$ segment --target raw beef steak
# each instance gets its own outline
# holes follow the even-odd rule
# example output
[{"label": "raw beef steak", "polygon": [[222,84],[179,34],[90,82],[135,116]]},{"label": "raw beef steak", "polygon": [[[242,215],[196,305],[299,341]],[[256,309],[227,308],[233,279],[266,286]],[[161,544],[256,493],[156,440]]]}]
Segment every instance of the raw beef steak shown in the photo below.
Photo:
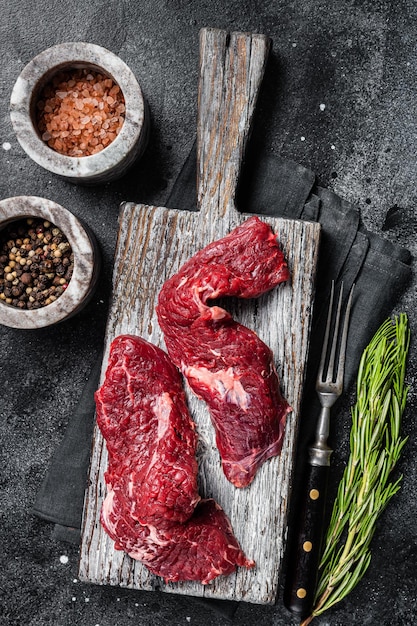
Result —
[{"label": "raw beef steak", "polygon": [[223,238],[202,249],[162,286],[158,301],[157,313],[169,355],[187,379],[190,386],[197,395],[207,402],[216,433],[216,440],[226,477],[237,487],[245,487],[251,483],[259,466],[269,458],[280,453],[287,414],[291,409],[281,393],[271,351],[254,332],[236,322],[227,311],[216,305],[208,306],[209,302],[224,296],[236,296],[242,298],[252,298],[263,294],[289,278],[289,271],[276,237],[269,226],[256,217],[252,217]]},{"label": "raw beef steak", "polygon": [[104,384],[96,393],[97,423],[106,441],[109,459],[105,479],[109,489],[115,491],[119,502],[125,501],[125,506],[139,523],[157,523],[169,521],[183,522],[190,517],[199,499],[197,480],[197,464],[195,455],[197,440],[194,423],[189,415],[181,379],[176,368],[162,350],[138,337],[122,335],[112,341]]},{"label": "raw beef steak", "polygon": [[133,558],[140,561],[153,573],[164,578],[165,582],[175,582],[195,579],[205,585],[220,575],[227,575],[235,571],[237,566],[254,567],[254,562],[246,558],[235,538],[229,521],[221,507],[212,499],[201,500],[189,520],[184,523],[171,523],[159,526],[140,524],[119,503],[111,491],[103,506],[101,518],[103,526],[115,543],[115,548],[124,551]]},{"label": "raw beef steak", "polygon": [[126,552],[146,565],[149,570],[168,581],[197,580],[206,583],[219,575],[232,573],[238,565],[250,567],[254,564],[245,557],[233,535],[228,519],[221,508],[212,500],[200,501],[197,487],[196,438],[195,426],[189,414],[179,372],[162,350],[138,337],[123,335],[112,341],[104,383],[96,393],[97,422],[106,441],[108,453],[108,467],[105,476],[108,492],[101,510],[101,521],[105,530],[115,542],[115,548]]}]

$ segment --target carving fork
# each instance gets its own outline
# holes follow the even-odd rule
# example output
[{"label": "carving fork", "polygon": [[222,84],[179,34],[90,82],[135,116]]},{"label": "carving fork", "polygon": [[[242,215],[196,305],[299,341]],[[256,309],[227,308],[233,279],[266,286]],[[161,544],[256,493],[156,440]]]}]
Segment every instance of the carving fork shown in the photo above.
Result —
[{"label": "carving fork", "polygon": [[[343,290],[343,283],[341,284],[336,313],[333,312],[334,282],[332,282],[329,307],[320,363],[316,383],[316,390],[322,408],[317,422],[315,440],[308,450],[307,472],[304,481],[305,492],[302,499],[297,531],[294,538],[293,550],[289,556],[287,577],[284,596],[284,603],[289,610],[301,619],[308,617],[313,609],[314,596],[316,589],[323,533],[325,502],[330,461],[332,450],[327,444],[330,424],[330,409],[342,393],[347,339],[353,291],[353,286],[350,292],[345,311],[344,319],[339,341],[339,330],[341,314]],[[329,346],[330,332],[333,317],[335,317],[333,335]]]}]

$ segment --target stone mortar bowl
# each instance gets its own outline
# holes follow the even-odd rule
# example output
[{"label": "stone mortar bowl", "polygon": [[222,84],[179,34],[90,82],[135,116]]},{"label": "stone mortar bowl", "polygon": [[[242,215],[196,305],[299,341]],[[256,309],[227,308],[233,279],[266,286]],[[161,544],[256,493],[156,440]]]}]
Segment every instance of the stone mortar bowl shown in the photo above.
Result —
[{"label": "stone mortar bowl", "polygon": [[[149,116],[147,105],[138,82],[130,69],[119,57],[102,47],[93,44],[81,42],[69,42],[56,45],[40,53],[25,66],[17,80],[12,91],[10,105],[11,120],[17,139],[24,150],[38,165],[70,182],[81,184],[96,184],[110,181],[121,177],[144,152],[149,138]],[[88,156],[76,157],[64,155],[57,152],[42,140],[36,121],[36,106],[42,90],[56,74],[62,71],[82,68],[87,68],[93,71],[98,71],[112,79],[120,88],[125,98],[125,119],[119,134],[110,144],[99,153]]]},{"label": "stone mortar bowl", "polygon": [[55,202],[35,196],[18,196],[0,200],[0,238],[4,228],[12,222],[32,217],[45,219],[60,229],[66,237],[71,246],[74,256],[73,274],[68,283],[67,289],[53,302],[40,308],[28,310],[19,308],[0,300],[0,324],[10,327],[21,329],[34,329],[49,326],[70,318],[81,310],[90,299],[96,286],[100,268],[100,256],[94,235],[69,211]]}]

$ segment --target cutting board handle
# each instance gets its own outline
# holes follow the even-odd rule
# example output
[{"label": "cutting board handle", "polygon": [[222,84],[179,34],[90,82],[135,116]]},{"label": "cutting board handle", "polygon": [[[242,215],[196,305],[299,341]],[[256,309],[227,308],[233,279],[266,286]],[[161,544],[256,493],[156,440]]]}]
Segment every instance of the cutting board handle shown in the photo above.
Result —
[{"label": "cutting board handle", "polygon": [[200,32],[200,71],[198,101],[197,140],[197,189],[198,207],[204,220],[216,220],[225,218],[227,214],[235,211],[235,199],[237,184],[245,148],[250,131],[252,119],[270,48],[270,39],[265,35],[245,33],[229,33],[223,30],[203,28]]}]

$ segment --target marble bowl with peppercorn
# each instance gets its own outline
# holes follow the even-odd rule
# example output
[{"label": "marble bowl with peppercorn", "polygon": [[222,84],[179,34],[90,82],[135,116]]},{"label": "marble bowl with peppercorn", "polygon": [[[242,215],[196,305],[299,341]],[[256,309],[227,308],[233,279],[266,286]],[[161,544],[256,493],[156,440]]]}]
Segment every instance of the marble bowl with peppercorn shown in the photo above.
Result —
[{"label": "marble bowl with peppercorn", "polygon": [[0,324],[14,328],[31,329],[46,327],[65,320],[79,312],[91,298],[99,276],[100,258],[94,235],[70,211],[50,200],[34,196],[18,196],[0,200]]},{"label": "marble bowl with peppercorn", "polygon": [[69,42],[53,46],[40,53],[26,65],[17,79],[11,94],[10,109],[11,120],[17,139],[24,150],[39,166],[73,183],[92,184],[107,182],[121,177],[144,152],[149,139],[149,117],[147,105],[138,82],[130,68],[117,56],[101,46],[82,42]]}]

